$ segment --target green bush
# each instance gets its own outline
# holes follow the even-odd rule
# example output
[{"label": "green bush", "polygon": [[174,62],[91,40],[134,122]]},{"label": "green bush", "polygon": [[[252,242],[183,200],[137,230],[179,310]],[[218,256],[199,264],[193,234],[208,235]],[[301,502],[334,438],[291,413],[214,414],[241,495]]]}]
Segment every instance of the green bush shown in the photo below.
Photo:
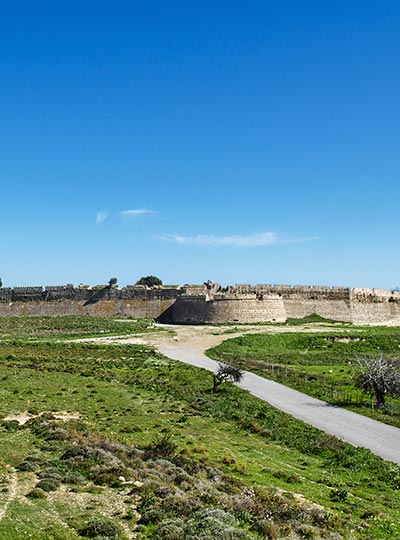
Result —
[{"label": "green bush", "polygon": [[85,525],[78,533],[82,536],[86,536],[90,538],[95,538],[97,540],[102,537],[112,540],[122,538],[122,532],[120,526],[110,519],[106,518],[94,518]]},{"label": "green bush", "polygon": [[182,540],[185,536],[183,525],[184,526],[182,521],[178,519],[165,522],[161,524],[153,531],[152,538],[155,540]]},{"label": "green bush", "polygon": [[44,490],[40,488],[36,487],[35,487],[28,493],[27,497],[32,498],[45,498],[46,496],[46,494]]},{"label": "green bush", "polygon": [[19,430],[21,426],[20,427],[20,423],[16,420],[11,420],[9,421],[3,421],[1,424],[1,425],[5,431],[14,432]]},{"label": "green bush", "polygon": [[37,470],[38,469],[38,465],[35,463],[27,459],[22,462],[16,467],[17,470],[23,472],[21,471],[28,472],[33,472]]},{"label": "green bush", "polygon": [[348,496],[348,492],[346,490],[342,489],[336,489],[330,492],[330,499],[335,502],[345,502]]},{"label": "green bush", "polygon": [[42,489],[44,492],[56,491],[60,485],[60,482],[53,479],[47,478],[42,478],[44,479],[40,480],[36,486],[36,488]]},{"label": "green bush", "polygon": [[175,443],[172,441],[170,433],[166,433],[161,436],[157,437],[156,440],[151,443],[145,448],[144,455],[145,460],[160,458],[168,458],[173,456],[176,452],[177,447]]}]

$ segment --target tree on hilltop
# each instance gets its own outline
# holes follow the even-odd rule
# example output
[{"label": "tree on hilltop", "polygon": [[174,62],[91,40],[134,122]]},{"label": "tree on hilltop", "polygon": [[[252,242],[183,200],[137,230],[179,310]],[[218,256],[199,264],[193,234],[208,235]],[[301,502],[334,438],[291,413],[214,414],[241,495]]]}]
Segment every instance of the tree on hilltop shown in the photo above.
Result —
[{"label": "tree on hilltop", "polygon": [[145,286],[150,287],[162,286],[162,280],[156,276],[150,275],[149,276],[145,276],[140,278],[136,283],[136,285],[141,285]]},{"label": "tree on hilltop", "polygon": [[385,399],[386,395],[396,396],[400,396],[400,359],[396,358],[387,358],[382,354],[379,356],[369,355],[356,357],[357,365],[355,374],[353,375],[353,379],[355,386],[372,395],[375,397],[375,409],[382,408],[385,404]]}]

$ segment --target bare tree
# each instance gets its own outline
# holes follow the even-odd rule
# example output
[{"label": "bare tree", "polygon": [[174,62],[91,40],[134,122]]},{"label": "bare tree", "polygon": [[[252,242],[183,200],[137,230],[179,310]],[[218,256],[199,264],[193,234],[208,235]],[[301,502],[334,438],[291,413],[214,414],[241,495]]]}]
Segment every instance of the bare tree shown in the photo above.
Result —
[{"label": "bare tree", "polygon": [[360,388],[365,392],[375,396],[375,408],[378,409],[385,405],[385,399],[386,395],[396,396],[400,396],[400,359],[396,358],[388,358],[381,354],[380,356],[368,355],[356,357],[357,366],[355,374],[353,376],[353,380],[356,387]]},{"label": "bare tree", "polygon": [[238,368],[222,363],[218,363],[218,371],[214,374],[212,391],[213,393],[217,392],[218,388],[224,381],[239,382],[243,379],[244,375],[244,371]]}]

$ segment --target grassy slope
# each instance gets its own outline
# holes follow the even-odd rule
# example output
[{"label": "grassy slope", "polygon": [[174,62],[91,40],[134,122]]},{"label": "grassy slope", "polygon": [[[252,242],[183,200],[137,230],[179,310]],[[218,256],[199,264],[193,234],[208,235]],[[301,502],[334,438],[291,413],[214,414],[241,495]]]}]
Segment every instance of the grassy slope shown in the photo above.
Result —
[{"label": "grassy slope", "polygon": [[[392,538],[399,535],[399,469],[363,450],[353,448],[275,410],[237,388],[227,385],[216,395],[210,394],[211,376],[201,370],[166,359],[147,348],[136,346],[103,346],[91,344],[27,343],[2,342],[0,346],[0,413],[1,417],[29,410],[33,416],[42,411],[78,411],[82,418],[64,423],[51,419],[33,419],[22,428],[9,421],[2,421],[0,457],[1,504],[10,503],[0,525],[0,536],[3,540],[26,538],[30,534],[37,540],[76,539],[84,524],[94,517],[104,513],[121,526],[126,538],[137,523],[136,505],[142,517],[139,526],[141,537],[164,538],[223,538],[230,529],[231,538],[284,538],[291,534],[298,538],[332,538],[334,530],[347,538]],[[26,497],[38,481],[38,475],[55,475],[62,485],[42,498]],[[298,497],[292,497],[291,491],[325,507],[302,506]],[[33,469],[14,472],[14,468],[27,461]],[[130,483],[121,485],[121,475]],[[135,487],[134,481],[141,481],[144,486]],[[84,450],[75,456],[77,448]]]},{"label": "grassy slope", "polygon": [[226,341],[219,346],[209,351],[211,357],[235,365],[239,365],[248,370],[290,386],[320,399],[349,408],[400,428],[400,399],[388,399],[386,408],[376,413],[371,406],[374,400],[353,387],[351,378],[354,367],[356,354],[379,354],[383,352],[393,357],[398,357],[400,352],[400,331],[396,328],[367,328],[346,328],[346,332],[312,333],[283,333],[272,335],[248,335]]}]

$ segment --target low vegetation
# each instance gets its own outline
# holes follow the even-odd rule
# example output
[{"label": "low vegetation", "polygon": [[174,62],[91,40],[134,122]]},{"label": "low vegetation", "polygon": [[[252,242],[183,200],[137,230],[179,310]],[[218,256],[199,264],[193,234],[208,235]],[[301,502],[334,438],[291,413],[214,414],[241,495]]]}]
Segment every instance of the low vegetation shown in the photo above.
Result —
[{"label": "low vegetation", "polygon": [[383,353],[387,359],[397,358],[400,353],[400,330],[396,328],[363,328],[341,327],[337,325],[328,332],[321,331],[317,333],[306,332],[281,332],[274,334],[247,335],[226,341],[208,352],[212,358],[255,373],[287,385],[330,403],[346,407],[393,425],[400,427],[400,398],[388,397],[379,411],[375,410],[376,400],[374,393],[369,394],[362,391],[366,388],[357,389],[356,377],[359,372],[359,364],[356,358],[369,357],[381,357]]},{"label": "low vegetation", "polygon": [[0,317],[0,340],[8,339],[21,340],[31,340],[55,338],[59,339],[89,337],[102,335],[106,336],[121,335],[144,332],[150,330],[154,331],[151,319],[125,319],[121,321],[97,317],[83,316],[39,317],[13,317]]},{"label": "low vegetation", "polygon": [[[193,367],[170,360],[146,347],[135,345],[103,345],[91,343],[21,341],[0,341],[0,427],[2,442],[0,449],[0,538],[6,540],[33,538],[37,540],[122,539],[138,538],[160,540],[228,539],[232,540],[291,539],[370,540],[399,537],[400,472],[398,467],[373,455],[369,451],[352,447],[270,407],[228,382],[212,393],[212,376]],[[60,335],[70,332],[61,327]]]}]

